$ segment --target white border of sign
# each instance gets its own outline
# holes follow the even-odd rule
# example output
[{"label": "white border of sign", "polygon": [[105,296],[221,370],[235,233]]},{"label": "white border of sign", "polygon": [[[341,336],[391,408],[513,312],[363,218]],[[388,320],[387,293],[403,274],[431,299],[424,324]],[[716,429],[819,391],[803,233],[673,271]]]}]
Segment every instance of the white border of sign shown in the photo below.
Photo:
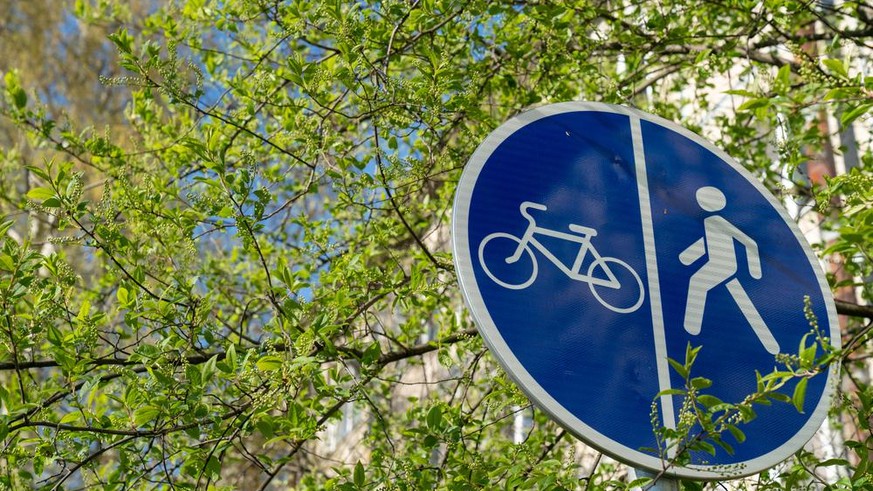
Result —
[{"label": "white border of sign", "polygon": [[[657,124],[686,137],[710,151],[733,168],[756,188],[776,210],[795,236],[815,273],[825,302],[830,330],[830,341],[838,349],[840,344],[839,324],[833,298],[820,264],[799,229],[778,201],[754,176],[725,153],[700,136],[668,120],[629,107],[593,102],[564,102],[540,107],[515,116],[492,132],[471,156],[462,174],[455,196],[452,227],[454,260],[461,289],[480,332],[489,348],[508,373],[528,396],[553,419],[585,442],[622,461],[658,472],[664,469],[669,476],[706,480],[743,477],[770,468],[788,458],[811,438],[826,418],[837,376],[838,369],[831,365],[828,370],[828,381],[824,392],[803,427],[787,442],[766,454],[754,459],[726,466],[709,466],[665,467],[666,463],[659,458],[625,446],[596,431],[563,407],[536,382],[510,350],[493,321],[479,291],[473,268],[473,256],[467,233],[469,210],[472,194],[482,169],[489,158],[502,142],[524,126],[545,117],[568,112],[602,112],[627,115],[637,127],[640,119]],[[660,333],[655,326],[656,345],[664,342],[663,328]]]}]

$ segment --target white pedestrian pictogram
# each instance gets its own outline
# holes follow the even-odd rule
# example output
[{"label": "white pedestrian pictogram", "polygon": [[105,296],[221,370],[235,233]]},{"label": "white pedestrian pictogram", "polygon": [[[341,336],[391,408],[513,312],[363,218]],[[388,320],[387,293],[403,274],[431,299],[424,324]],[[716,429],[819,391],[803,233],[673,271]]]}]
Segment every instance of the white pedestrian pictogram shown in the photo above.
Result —
[{"label": "white pedestrian pictogram", "polygon": [[[569,223],[568,228],[572,233],[568,233],[537,226],[535,219],[530,213],[529,209],[547,211],[547,205],[526,201],[520,204],[520,213],[530,223],[521,238],[505,232],[495,232],[485,237],[481,242],[478,249],[478,257],[481,265],[487,276],[502,287],[516,290],[525,289],[533,283],[538,273],[537,259],[531,246],[536,249],[554,264],[571,279],[588,283],[594,297],[605,307],[618,313],[628,313],[636,311],[643,303],[644,294],[642,282],[637,273],[626,263],[616,258],[602,256],[592,244],[590,240],[598,234],[594,228]],[[559,259],[538,240],[536,234],[579,243],[579,250],[571,267]],[[516,265],[526,254],[531,272],[530,276],[522,279],[497,276],[507,272],[500,269],[506,265]],[[615,305],[616,300],[605,301],[603,294],[620,290],[626,295],[621,295],[622,305]],[[512,251],[502,258],[486,252],[488,245],[495,250]],[[589,252],[593,258],[585,274],[581,273],[584,260]],[[624,274],[625,281],[623,284],[616,275],[616,271],[623,271],[629,274]],[[490,267],[485,256],[492,258]],[[522,265],[511,268],[518,272]]]},{"label": "white pedestrian pictogram", "polygon": [[[779,345],[768,328],[737,277],[738,264],[734,243],[734,239],[744,246],[750,275],[755,279],[760,279],[762,275],[757,243],[750,237],[722,216],[714,214],[704,219],[704,236],[685,249],[679,256],[680,263],[689,266],[706,255],[706,262],[690,277],[684,321],[684,326],[687,332],[693,335],[700,334],[708,292],[726,282],[727,289],[763,345],[768,352],[775,354],[779,352]],[[710,186],[698,188],[696,195],[698,204],[703,210],[713,213],[720,211],[727,205],[725,195],[717,188]]]}]

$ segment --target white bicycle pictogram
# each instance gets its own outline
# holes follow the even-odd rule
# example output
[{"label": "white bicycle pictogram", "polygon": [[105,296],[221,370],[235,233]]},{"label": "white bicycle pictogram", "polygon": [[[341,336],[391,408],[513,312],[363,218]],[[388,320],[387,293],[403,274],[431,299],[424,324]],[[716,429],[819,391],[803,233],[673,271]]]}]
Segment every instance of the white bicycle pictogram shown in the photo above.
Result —
[{"label": "white bicycle pictogram", "polygon": [[[536,249],[570,278],[577,281],[587,282],[594,297],[605,307],[618,313],[627,313],[634,312],[642,305],[644,297],[643,284],[638,274],[625,262],[613,257],[602,256],[590,241],[598,234],[595,229],[575,224],[569,224],[569,229],[573,234],[558,231],[537,226],[535,219],[528,211],[530,209],[547,211],[547,205],[526,201],[519,206],[521,215],[529,222],[527,229],[521,238],[505,232],[495,232],[485,237],[481,242],[478,249],[479,262],[487,276],[502,287],[515,290],[525,289],[535,281],[538,273],[538,265],[537,258],[532,249]],[[485,250],[490,244],[492,248],[499,242],[504,242],[503,248],[515,251],[503,260],[508,265],[517,264],[526,253],[532,266],[530,277],[523,281],[500,279],[493,270],[499,265],[487,266]],[[547,236],[578,243],[579,249],[572,266],[568,266],[551,252],[537,239],[536,235]],[[621,290],[625,292],[619,300],[632,299],[624,305],[615,305],[604,300],[599,289],[604,292]],[[628,277],[621,283],[612,268],[617,267],[624,270],[632,276],[633,282]],[[590,252],[593,259],[585,274],[580,273],[586,256]],[[515,245],[510,245],[504,241],[513,241]]]}]

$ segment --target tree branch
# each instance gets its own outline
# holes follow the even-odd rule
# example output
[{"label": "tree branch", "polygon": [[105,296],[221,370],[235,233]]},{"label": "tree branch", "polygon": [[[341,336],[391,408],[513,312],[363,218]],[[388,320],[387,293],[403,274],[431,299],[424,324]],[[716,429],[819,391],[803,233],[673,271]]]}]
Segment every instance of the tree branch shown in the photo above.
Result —
[{"label": "tree branch", "polygon": [[379,357],[378,364],[385,365],[416,356],[437,350],[443,345],[452,344],[465,340],[477,334],[476,328],[470,328],[455,334],[444,338],[413,346],[405,350],[390,352],[386,353]]},{"label": "tree branch", "polygon": [[873,319],[873,306],[856,304],[847,302],[840,300],[835,300],[836,308],[837,313],[843,315],[854,317],[858,317],[870,319]]}]

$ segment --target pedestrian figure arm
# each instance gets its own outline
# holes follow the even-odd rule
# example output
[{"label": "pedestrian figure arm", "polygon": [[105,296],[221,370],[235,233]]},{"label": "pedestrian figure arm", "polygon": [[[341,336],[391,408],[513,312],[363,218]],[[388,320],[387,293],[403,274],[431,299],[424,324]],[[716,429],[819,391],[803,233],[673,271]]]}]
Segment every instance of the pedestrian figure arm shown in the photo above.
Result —
[{"label": "pedestrian figure arm", "polygon": [[759,279],[762,277],[762,273],[757,244],[751,241],[751,245],[747,245],[746,252],[750,275],[755,279]]},{"label": "pedestrian figure arm", "polygon": [[679,255],[679,259],[682,264],[687,266],[693,263],[705,254],[705,241],[702,237],[687,248]]},{"label": "pedestrian figure arm", "polygon": [[750,237],[733,225],[726,221],[723,223],[729,228],[731,235],[745,246],[747,261],[750,275],[755,279],[760,279],[762,275],[761,265],[757,243]]}]

